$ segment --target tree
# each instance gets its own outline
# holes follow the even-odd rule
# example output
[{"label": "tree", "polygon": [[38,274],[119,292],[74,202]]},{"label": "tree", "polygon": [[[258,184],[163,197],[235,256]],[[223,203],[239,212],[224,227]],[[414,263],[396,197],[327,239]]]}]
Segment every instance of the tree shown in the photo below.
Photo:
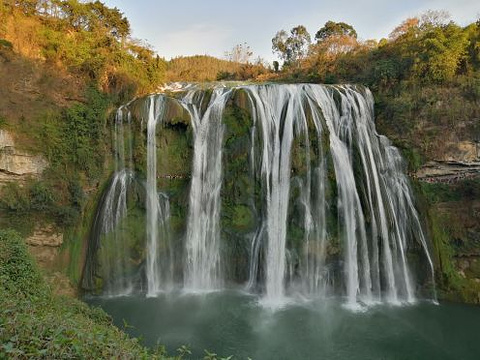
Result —
[{"label": "tree", "polygon": [[416,17],[412,17],[414,18],[408,18],[405,20],[392,31],[389,35],[389,39],[393,41],[395,41],[402,37],[408,36],[408,34],[413,34],[413,35],[417,32],[418,32],[420,20]]},{"label": "tree", "polygon": [[445,26],[432,26],[429,30],[424,32],[418,42],[418,56],[415,63],[414,70],[415,74],[418,78],[435,82],[441,82],[452,79],[456,73],[462,60],[466,57],[468,42],[467,33],[456,24],[451,23]]},{"label": "tree", "polygon": [[309,46],[311,43],[311,36],[303,25],[299,25],[291,29],[290,35],[284,30],[279,31],[272,40],[272,49],[274,53],[278,53],[279,57],[283,59],[286,65],[292,64],[305,57],[308,51]]},{"label": "tree", "polygon": [[438,27],[447,25],[450,21],[451,15],[447,11],[443,10],[428,10],[420,15],[420,21],[419,26],[424,29],[431,27]]},{"label": "tree", "polygon": [[109,8],[101,2],[97,0],[97,1],[91,3],[87,3],[90,11],[94,16],[94,22],[93,22],[96,27],[103,28],[113,36],[117,39],[124,39],[130,35],[130,25],[128,19],[122,14],[118,8]]},{"label": "tree", "polygon": [[317,31],[315,38],[318,42],[312,47],[311,52],[315,54],[324,53],[336,56],[335,55],[346,53],[355,49],[358,47],[357,34],[354,28],[350,25],[343,22],[339,22],[327,21],[323,27]]},{"label": "tree", "polygon": [[357,34],[354,28],[350,25],[343,22],[338,22],[328,21],[322,28],[318,30],[315,36],[317,43],[311,47],[311,53],[316,55],[324,53],[330,55],[334,55],[334,56],[352,51],[358,47]]},{"label": "tree", "polygon": [[245,64],[250,62],[249,61],[252,55],[253,55],[253,51],[251,51],[250,46],[245,42],[242,44],[238,44],[234,46],[230,52],[225,52],[225,58],[230,61],[235,62],[241,63]]},{"label": "tree", "polygon": [[327,21],[323,27],[319,29],[315,35],[315,39],[318,41],[322,41],[326,40],[331,37],[341,37],[346,36],[351,37],[357,39],[357,34],[355,30],[352,26],[348,24],[343,22],[339,22]]}]

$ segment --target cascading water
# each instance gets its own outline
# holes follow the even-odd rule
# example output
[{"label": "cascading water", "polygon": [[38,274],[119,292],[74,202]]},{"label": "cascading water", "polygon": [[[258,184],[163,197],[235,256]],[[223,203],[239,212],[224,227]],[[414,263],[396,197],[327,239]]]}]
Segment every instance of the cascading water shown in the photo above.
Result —
[{"label": "cascading water", "polygon": [[[110,184],[103,196],[93,227],[91,244],[97,249],[100,266],[98,273],[103,283],[103,292],[109,296],[128,295],[135,289],[143,288],[138,282],[141,277],[138,273],[139,265],[134,253],[138,250],[139,245],[134,235],[142,237],[142,234],[132,234],[132,223],[144,220],[135,213],[129,221],[128,196],[139,197],[139,192],[144,193],[146,214],[145,229],[145,284],[147,296],[154,296],[162,290],[169,289],[173,284],[173,258],[170,234],[170,208],[168,195],[157,191],[157,183],[156,165],[157,161],[156,146],[156,125],[163,120],[164,96],[150,96],[145,113],[147,125],[147,176],[145,189],[140,188],[134,172],[132,119],[128,105],[120,107],[116,114],[112,136],[115,156],[114,171]],[[85,272],[89,273],[87,288],[97,287],[91,283],[95,273],[89,255]]]},{"label": "cascading water", "polygon": [[[122,228],[122,224],[128,214],[127,207],[127,191],[133,180],[133,172],[129,169],[125,168],[125,153],[124,112],[127,111],[124,107],[120,107],[116,114],[113,133],[115,157],[115,171],[101,207],[98,230],[96,236],[98,237],[97,242],[101,240],[100,255],[102,265],[102,278],[107,281],[104,287],[104,292],[110,296],[126,295],[132,292],[134,286],[130,272],[131,268],[129,262],[130,256],[129,252],[128,239]],[[128,147],[130,150],[131,146],[129,143]]]},{"label": "cascading water", "polygon": [[[406,177],[398,164],[398,156],[375,132],[373,120],[373,99],[370,92],[360,93],[352,87],[340,87],[336,90],[320,87],[309,87],[310,96],[321,106],[326,123],[330,132],[330,147],[335,168],[339,196],[338,206],[346,226],[343,236],[346,241],[346,253],[345,270],[347,278],[347,295],[349,304],[353,304],[359,299],[365,302],[372,302],[380,300],[382,294],[381,283],[385,283],[385,297],[388,302],[398,302],[401,296],[404,301],[413,302],[414,298],[409,271],[406,261],[406,247],[409,222],[415,222],[418,216],[411,201],[411,194]],[[365,194],[371,218],[368,244],[366,239],[365,220],[359,193]],[[363,183],[367,186],[359,186],[354,176],[353,155],[356,151],[360,156]],[[334,94],[340,97],[340,108],[335,103]],[[431,264],[425,242],[421,240],[427,254],[428,260]],[[403,205],[406,200],[413,206],[407,208]],[[379,248],[384,249],[380,255]],[[401,208],[402,214],[397,211]]]},{"label": "cascading water", "polygon": [[[303,259],[299,259],[300,269],[297,274],[302,283],[302,292],[311,295],[325,295],[330,274],[326,263],[328,239],[336,238],[343,244],[345,293],[348,304],[354,306],[358,302],[373,303],[384,299],[393,303],[401,301],[411,302],[415,301],[410,273],[406,259],[407,239],[415,236],[412,227],[419,232],[419,240],[425,251],[433,272],[433,267],[413,202],[407,179],[402,170],[401,161],[397,151],[375,133],[373,118],[373,99],[369,91],[361,92],[352,86],[329,87],[317,85],[268,85],[245,87],[249,97],[255,124],[261,127],[263,150],[261,157],[263,185],[266,189],[266,207],[267,239],[265,271],[266,301],[271,302],[281,301],[285,290],[287,238],[287,217],[292,168],[290,156],[293,142],[302,136],[305,143],[305,174],[295,180],[300,182],[299,199],[303,206],[304,229]],[[327,208],[326,189],[326,159],[329,155],[333,164],[337,193],[338,233],[327,233]],[[310,142],[322,143],[327,130],[329,151],[325,154],[318,145],[315,163],[310,158]],[[259,255],[252,251],[250,282],[256,277]],[[309,118],[313,122],[315,139],[309,139]],[[258,249],[258,236],[251,249]]]},{"label": "cascading water", "polygon": [[[154,296],[164,289],[173,286],[173,275],[172,248],[168,229],[169,225],[169,202],[168,197],[163,194],[159,194],[157,187],[157,158],[156,135],[157,123],[162,121],[164,117],[165,105],[165,97],[161,96],[150,96],[148,104],[147,137],[147,168],[146,191],[146,224],[147,243],[146,264],[147,296]],[[166,253],[162,256],[159,248],[162,244]]]},{"label": "cascading water", "polygon": [[180,101],[191,115],[194,137],[194,150],[192,175],[189,202],[185,251],[184,284],[186,288],[193,291],[218,289],[221,285],[222,279],[220,257],[220,192],[222,184],[222,154],[223,132],[222,116],[225,105],[232,91],[221,88],[213,91],[206,110],[202,113],[205,92],[192,90]]},{"label": "cascading water", "polygon": [[274,302],[281,301],[284,295],[285,283],[287,219],[290,185],[290,154],[292,142],[294,135],[294,123],[301,127],[305,128],[306,119],[302,106],[300,93],[295,86],[253,86],[245,88],[249,96],[252,105],[255,124],[260,124],[263,143],[263,149],[261,155],[261,172],[263,180],[262,184],[265,188],[266,200],[266,223],[267,245],[266,268],[266,302]]},{"label": "cascading water", "polygon": [[[350,307],[386,301],[392,303],[415,302],[414,280],[407,261],[407,251],[415,239],[423,249],[433,277],[433,265],[400,154],[386,139],[375,132],[372,95],[367,89],[353,86],[291,85],[244,85],[234,88],[216,87],[212,91],[190,90],[178,99],[157,95],[138,101],[136,117],[146,122],[146,163],[145,212],[146,218],[145,279],[147,296],[155,296],[159,292],[171,288],[174,279],[182,276],[185,289],[196,291],[214,290],[222,287],[231,258],[222,258],[221,204],[226,194],[221,193],[224,177],[228,176],[229,166],[223,159],[225,123],[223,118],[227,101],[244,95],[243,109],[249,112],[252,121],[248,132],[249,151],[244,164],[245,172],[252,175],[252,186],[257,187],[242,204],[242,211],[253,212],[257,218],[249,234],[249,269],[245,269],[249,290],[263,289],[265,303],[275,306],[282,303],[287,296],[297,293],[310,298],[341,294]],[[171,238],[169,200],[167,194],[158,190],[159,176],[157,153],[158,125],[170,122],[167,102],[187,111],[190,116],[193,135],[193,157],[184,231]],[[119,156],[111,187],[107,193],[100,215],[105,233],[121,234],[121,219],[127,218],[127,191],[133,179],[134,159],[131,140],[125,147],[124,118],[128,120],[127,132],[131,133],[131,116],[127,107],[119,110],[115,127],[116,152]],[[117,267],[129,268],[128,256],[114,253],[123,258]],[[132,289],[131,282],[119,287]],[[183,246],[173,245],[184,238]],[[115,273],[126,273],[118,268]]]},{"label": "cascading water", "polygon": [[111,296],[124,295],[131,293],[134,285],[131,279],[126,272],[129,267],[128,261],[129,257],[129,250],[127,240],[121,227],[123,221],[127,215],[127,190],[133,179],[132,174],[126,168],[115,173],[110,187],[107,193],[102,211],[103,215],[101,232],[105,238],[102,242],[101,256],[104,267],[104,278],[109,279],[106,285],[106,294]]}]

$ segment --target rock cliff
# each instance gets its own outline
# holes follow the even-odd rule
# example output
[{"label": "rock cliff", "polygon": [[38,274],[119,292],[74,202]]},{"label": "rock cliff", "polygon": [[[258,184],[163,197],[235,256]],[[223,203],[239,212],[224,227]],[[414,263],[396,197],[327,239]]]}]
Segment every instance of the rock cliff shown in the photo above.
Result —
[{"label": "rock cliff", "polygon": [[47,167],[48,163],[43,156],[30,154],[24,151],[18,150],[15,145],[14,139],[11,133],[4,130],[0,130],[0,186],[5,183],[10,181],[23,182],[28,178],[40,176]]}]

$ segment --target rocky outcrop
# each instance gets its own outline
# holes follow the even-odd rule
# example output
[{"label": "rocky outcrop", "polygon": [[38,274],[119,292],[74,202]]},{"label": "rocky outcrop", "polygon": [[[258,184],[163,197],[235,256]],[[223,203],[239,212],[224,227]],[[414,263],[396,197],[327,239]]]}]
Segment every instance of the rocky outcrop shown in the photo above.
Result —
[{"label": "rocky outcrop", "polygon": [[63,243],[63,234],[59,233],[52,225],[45,225],[41,226],[36,226],[36,227],[32,235],[26,238],[26,243],[32,255],[34,256],[41,267],[49,269],[53,269],[61,246]]},{"label": "rocky outcrop", "polygon": [[11,181],[22,182],[29,178],[39,176],[45,169],[48,165],[48,163],[41,155],[33,155],[23,151],[16,149],[13,137],[10,133],[4,130],[0,130],[0,186],[5,183]]},{"label": "rocky outcrop", "polygon": [[445,145],[446,150],[443,161],[451,162],[470,163],[480,162],[480,143],[471,141],[460,141],[446,144]]},{"label": "rocky outcrop", "polygon": [[47,224],[40,226],[36,226],[33,234],[25,239],[29,251],[36,260],[39,266],[45,270],[45,277],[51,288],[55,294],[64,296],[75,297],[77,293],[75,288],[62,269],[60,264],[62,263],[60,249],[64,241],[63,234],[58,231],[53,225]]},{"label": "rocky outcrop", "polygon": [[480,176],[480,161],[476,162],[443,161],[429,161],[416,172],[415,177],[422,181],[433,183],[433,182],[448,183],[452,183],[461,180]]}]

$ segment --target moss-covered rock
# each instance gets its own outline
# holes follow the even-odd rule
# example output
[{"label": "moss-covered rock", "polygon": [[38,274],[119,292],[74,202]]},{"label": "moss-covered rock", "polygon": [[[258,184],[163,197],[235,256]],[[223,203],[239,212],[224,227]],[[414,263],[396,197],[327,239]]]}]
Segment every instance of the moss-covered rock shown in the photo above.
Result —
[{"label": "moss-covered rock", "polygon": [[223,243],[223,251],[226,257],[230,259],[229,263],[225,264],[227,277],[242,281],[246,279],[248,268],[248,251],[251,239],[259,222],[255,201],[256,180],[252,173],[251,154],[252,145],[251,138],[252,118],[246,106],[247,102],[244,92],[238,91],[232,99],[228,102],[223,115],[224,133],[224,147],[222,157],[224,179],[221,194],[221,227]]}]

